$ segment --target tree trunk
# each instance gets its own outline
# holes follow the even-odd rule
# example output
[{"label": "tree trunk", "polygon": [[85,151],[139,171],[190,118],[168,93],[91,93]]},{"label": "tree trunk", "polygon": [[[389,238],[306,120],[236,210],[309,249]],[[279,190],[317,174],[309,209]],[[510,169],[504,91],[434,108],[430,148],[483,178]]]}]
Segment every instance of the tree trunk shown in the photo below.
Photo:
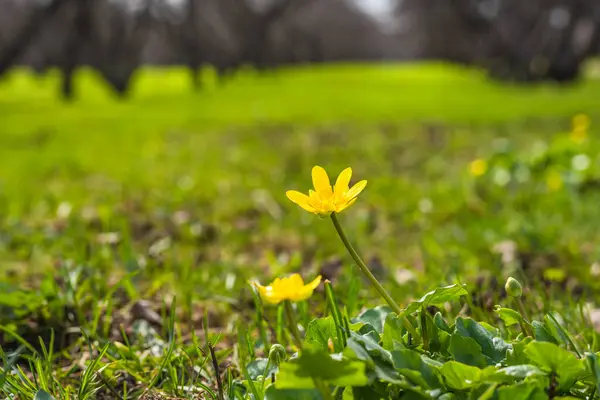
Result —
[{"label": "tree trunk", "polygon": [[75,93],[74,92],[74,79],[75,65],[65,67],[62,71],[61,93],[64,100],[69,101],[73,101]]},{"label": "tree trunk", "polygon": [[16,34],[12,40],[0,50],[0,75],[4,74],[18,59],[25,51],[31,42],[35,37],[43,28],[46,22],[60,10],[70,0],[54,0],[49,2],[44,6],[34,11],[28,20]]}]

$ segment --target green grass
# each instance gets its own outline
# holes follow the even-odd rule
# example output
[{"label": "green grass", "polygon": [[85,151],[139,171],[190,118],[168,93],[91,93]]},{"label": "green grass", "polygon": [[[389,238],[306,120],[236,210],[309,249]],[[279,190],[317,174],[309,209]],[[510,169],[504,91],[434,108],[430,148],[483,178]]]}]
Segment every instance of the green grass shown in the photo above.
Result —
[{"label": "green grass", "polygon": [[[192,396],[178,386],[217,387],[207,341],[217,342],[217,358],[231,363],[232,379],[241,378],[243,361],[263,352],[261,344],[245,346],[240,324],[248,330],[253,342],[259,335],[248,279],[267,281],[282,274],[299,271],[308,279],[321,272],[332,280],[338,298],[353,318],[362,307],[382,302],[357,274],[329,222],[309,215],[285,199],[286,189],[309,190],[311,166],[321,164],[333,175],[352,165],[355,178],[370,181],[357,203],[339,216],[353,242],[401,305],[439,285],[466,282],[475,302],[467,313],[489,324],[498,320],[484,304],[501,296],[492,283],[514,273],[542,300],[528,304],[528,311],[540,318],[552,307],[565,313],[574,331],[585,329],[576,305],[596,298],[597,283],[590,276],[590,265],[599,259],[597,231],[600,171],[598,131],[600,80],[590,77],[574,86],[545,85],[521,87],[487,81],[483,72],[436,64],[400,65],[346,65],[294,68],[260,74],[245,70],[221,86],[207,70],[205,89],[194,94],[183,69],[146,69],[138,73],[129,100],[117,100],[91,71],[81,71],[77,79],[78,100],[66,104],[57,98],[58,79],[55,73],[39,78],[19,69],[0,80],[0,269],[5,296],[0,294],[0,323],[6,332],[0,343],[8,355],[18,347],[19,337],[26,344],[18,363],[24,371],[39,371],[30,388],[0,387],[6,393],[31,394],[41,387],[62,399],[101,385],[101,392],[139,395],[146,390],[168,396]],[[571,117],[580,112],[592,117],[588,142],[570,143]],[[99,362],[104,368],[101,378],[81,369],[107,342],[112,344]],[[310,308],[300,312],[303,327],[325,308],[321,290]],[[38,336],[48,345],[54,331],[53,352],[35,366],[24,361],[35,351],[43,355]],[[504,263],[493,247],[507,240],[515,244],[514,261]],[[282,338],[275,310],[266,309],[271,343]],[[469,163],[478,157],[487,160],[488,172],[479,178],[469,175]],[[572,158],[583,153],[591,162],[586,171],[575,171]],[[559,174],[562,185],[554,191],[547,187],[551,174]],[[58,366],[64,367],[45,385],[38,380]],[[147,324],[149,310],[156,312],[163,325]],[[507,172],[511,179],[505,186],[497,184]],[[460,306],[449,311],[452,317],[460,313]],[[586,293],[576,299],[569,291]],[[543,279],[559,283],[544,286]]]}]

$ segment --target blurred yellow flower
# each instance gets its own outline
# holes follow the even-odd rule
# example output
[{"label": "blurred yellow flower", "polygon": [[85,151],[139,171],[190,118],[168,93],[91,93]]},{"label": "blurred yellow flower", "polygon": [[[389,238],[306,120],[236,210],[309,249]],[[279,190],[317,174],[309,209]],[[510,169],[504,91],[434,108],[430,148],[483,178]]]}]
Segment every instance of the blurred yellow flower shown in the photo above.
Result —
[{"label": "blurred yellow flower", "polygon": [[327,216],[334,212],[339,213],[353,204],[358,196],[366,186],[367,181],[363,180],[357,183],[350,189],[349,184],[352,174],[352,169],[348,168],[344,169],[337,178],[335,185],[332,187],[326,171],[321,166],[315,166],[312,170],[312,178],[315,191],[309,190],[309,196],[297,191],[290,190],[286,192],[286,196],[293,202],[307,211],[318,215]]},{"label": "blurred yellow flower", "polygon": [[570,133],[570,137],[572,141],[576,143],[580,143],[584,141],[587,137],[589,128],[591,123],[590,117],[585,114],[576,114],[572,119],[572,128]]},{"label": "blurred yellow flower", "polygon": [[570,137],[573,142],[578,143],[582,143],[587,137],[587,130],[574,130],[570,132]]},{"label": "blurred yellow flower", "polygon": [[591,120],[589,116],[585,114],[576,114],[572,119],[572,128],[573,130],[580,129],[585,130],[589,129],[591,122]]},{"label": "blurred yellow flower", "polygon": [[485,174],[488,168],[487,161],[483,159],[476,159],[470,163],[469,168],[471,175],[476,176],[481,176]]},{"label": "blurred yellow flower", "polygon": [[563,185],[563,181],[561,175],[558,171],[552,171],[547,175],[546,180],[546,184],[549,190],[553,191],[557,191],[561,189]]},{"label": "blurred yellow flower", "polygon": [[283,301],[288,300],[295,302],[308,299],[312,294],[315,288],[320,284],[322,277],[319,276],[309,283],[305,284],[302,277],[298,274],[294,274],[289,277],[277,278],[268,286],[263,286],[258,282],[252,282],[252,285],[256,287],[262,299],[267,302],[273,304],[277,304]]}]

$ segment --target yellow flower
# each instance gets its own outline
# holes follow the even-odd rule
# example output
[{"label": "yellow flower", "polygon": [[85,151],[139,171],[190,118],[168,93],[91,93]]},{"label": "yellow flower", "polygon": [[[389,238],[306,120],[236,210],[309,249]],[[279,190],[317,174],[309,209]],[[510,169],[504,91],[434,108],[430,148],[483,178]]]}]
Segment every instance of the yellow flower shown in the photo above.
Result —
[{"label": "yellow flower", "polygon": [[588,130],[591,123],[590,117],[588,115],[584,114],[576,114],[572,119],[572,129],[575,130]]},{"label": "yellow flower", "polygon": [[588,132],[587,129],[575,128],[577,129],[573,129],[570,133],[570,138],[574,143],[578,143],[579,144],[583,142],[587,139]]},{"label": "yellow flower", "polygon": [[307,211],[319,215],[327,216],[334,212],[338,213],[352,205],[355,201],[357,196],[362,192],[368,182],[365,179],[357,183],[350,189],[349,184],[352,174],[352,169],[348,168],[344,169],[337,178],[335,185],[332,187],[326,171],[321,166],[315,166],[312,170],[312,178],[315,191],[309,190],[309,196],[299,192],[291,190],[286,192],[287,197],[292,201]]},{"label": "yellow flower", "polygon": [[485,160],[481,159],[476,159],[470,163],[469,168],[471,175],[476,176],[481,176],[485,174],[487,170],[487,163]]},{"label": "yellow flower", "polygon": [[289,300],[295,302],[308,299],[312,294],[314,290],[321,282],[321,276],[319,276],[309,283],[305,284],[302,278],[299,274],[294,274],[289,277],[280,278],[276,278],[271,284],[266,287],[257,282],[252,282],[252,285],[256,287],[262,299],[267,302],[273,304],[277,304],[285,300]]},{"label": "yellow flower", "polygon": [[590,126],[591,121],[588,115],[582,114],[578,114],[573,117],[572,122],[572,128],[570,134],[570,138],[573,142],[578,143],[582,143],[587,138],[588,134],[588,130]]},{"label": "yellow flower", "polygon": [[546,182],[547,188],[551,191],[556,191],[560,190],[563,186],[563,181],[561,175],[558,171],[550,171],[546,178]]}]

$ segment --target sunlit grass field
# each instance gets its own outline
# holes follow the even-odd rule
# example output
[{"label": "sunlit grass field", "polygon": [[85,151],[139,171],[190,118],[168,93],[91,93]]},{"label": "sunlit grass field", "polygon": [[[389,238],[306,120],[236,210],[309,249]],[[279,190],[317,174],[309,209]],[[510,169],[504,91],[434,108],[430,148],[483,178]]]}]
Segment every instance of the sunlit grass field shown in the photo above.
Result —
[{"label": "sunlit grass field", "polygon": [[[165,340],[171,316],[179,334],[178,343],[190,343],[192,334],[219,343],[218,356],[236,374],[234,347],[241,321],[251,333],[255,306],[248,279],[265,281],[292,272],[332,279],[338,297],[350,316],[383,302],[356,271],[329,221],[306,213],[284,197],[287,189],[309,191],[311,167],[322,164],[334,178],[344,167],[352,166],[355,180],[368,179],[368,185],[356,204],[339,215],[347,232],[375,274],[401,305],[438,286],[465,282],[473,295],[472,316],[492,323],[487,302],[497,301],[506,276],[517,275],[539,301],[530,312],[546,312],[549,305],[579,313],[577,304],[595,300],[597,284],[592,266],[600,257],[600,163],[596,121],[600,121],[600,80],[588,77],[572,86],[551,85],[519,86],[488,81],[483,72],[438,64],[400,65],[342,65],[293,68],[261,73],[245,70],[221,84],[206,70],[204,89],[194,93],[184,69],[148,69],[138,72],[129,99],[116,99],[92,71],[82,70],[77,78],[77,100],[66,104],[58,98],[58,76],[54,73],[39,77],[19,69],[0,80],[0,252],[2,348],[10,352],[24,343],[23,352],[40,351],[39,336],[47,343],[55,332],[55,354],[46,368],[63,367],[56,381],[44,388],[59,398],[77,385],[77,364],[85,351],[86,335],[96,346],[134,332],[154,312],[157,334]],[[147,369],[110,363],[102,380],[94,381],[102,390],[123,395],[122,386],[137,395],[152,386],[165,396],[192,397],[160,372],[162,359],[160,353],[146,360]],[[573,127],[572,117],[585,115],[584,128]],[[197,378],[213,389],[216,384],[208,373]],[[325,302],[319,300],[309,309],[322,310]],[[132,383],[114,371],[127,370]]]}]

